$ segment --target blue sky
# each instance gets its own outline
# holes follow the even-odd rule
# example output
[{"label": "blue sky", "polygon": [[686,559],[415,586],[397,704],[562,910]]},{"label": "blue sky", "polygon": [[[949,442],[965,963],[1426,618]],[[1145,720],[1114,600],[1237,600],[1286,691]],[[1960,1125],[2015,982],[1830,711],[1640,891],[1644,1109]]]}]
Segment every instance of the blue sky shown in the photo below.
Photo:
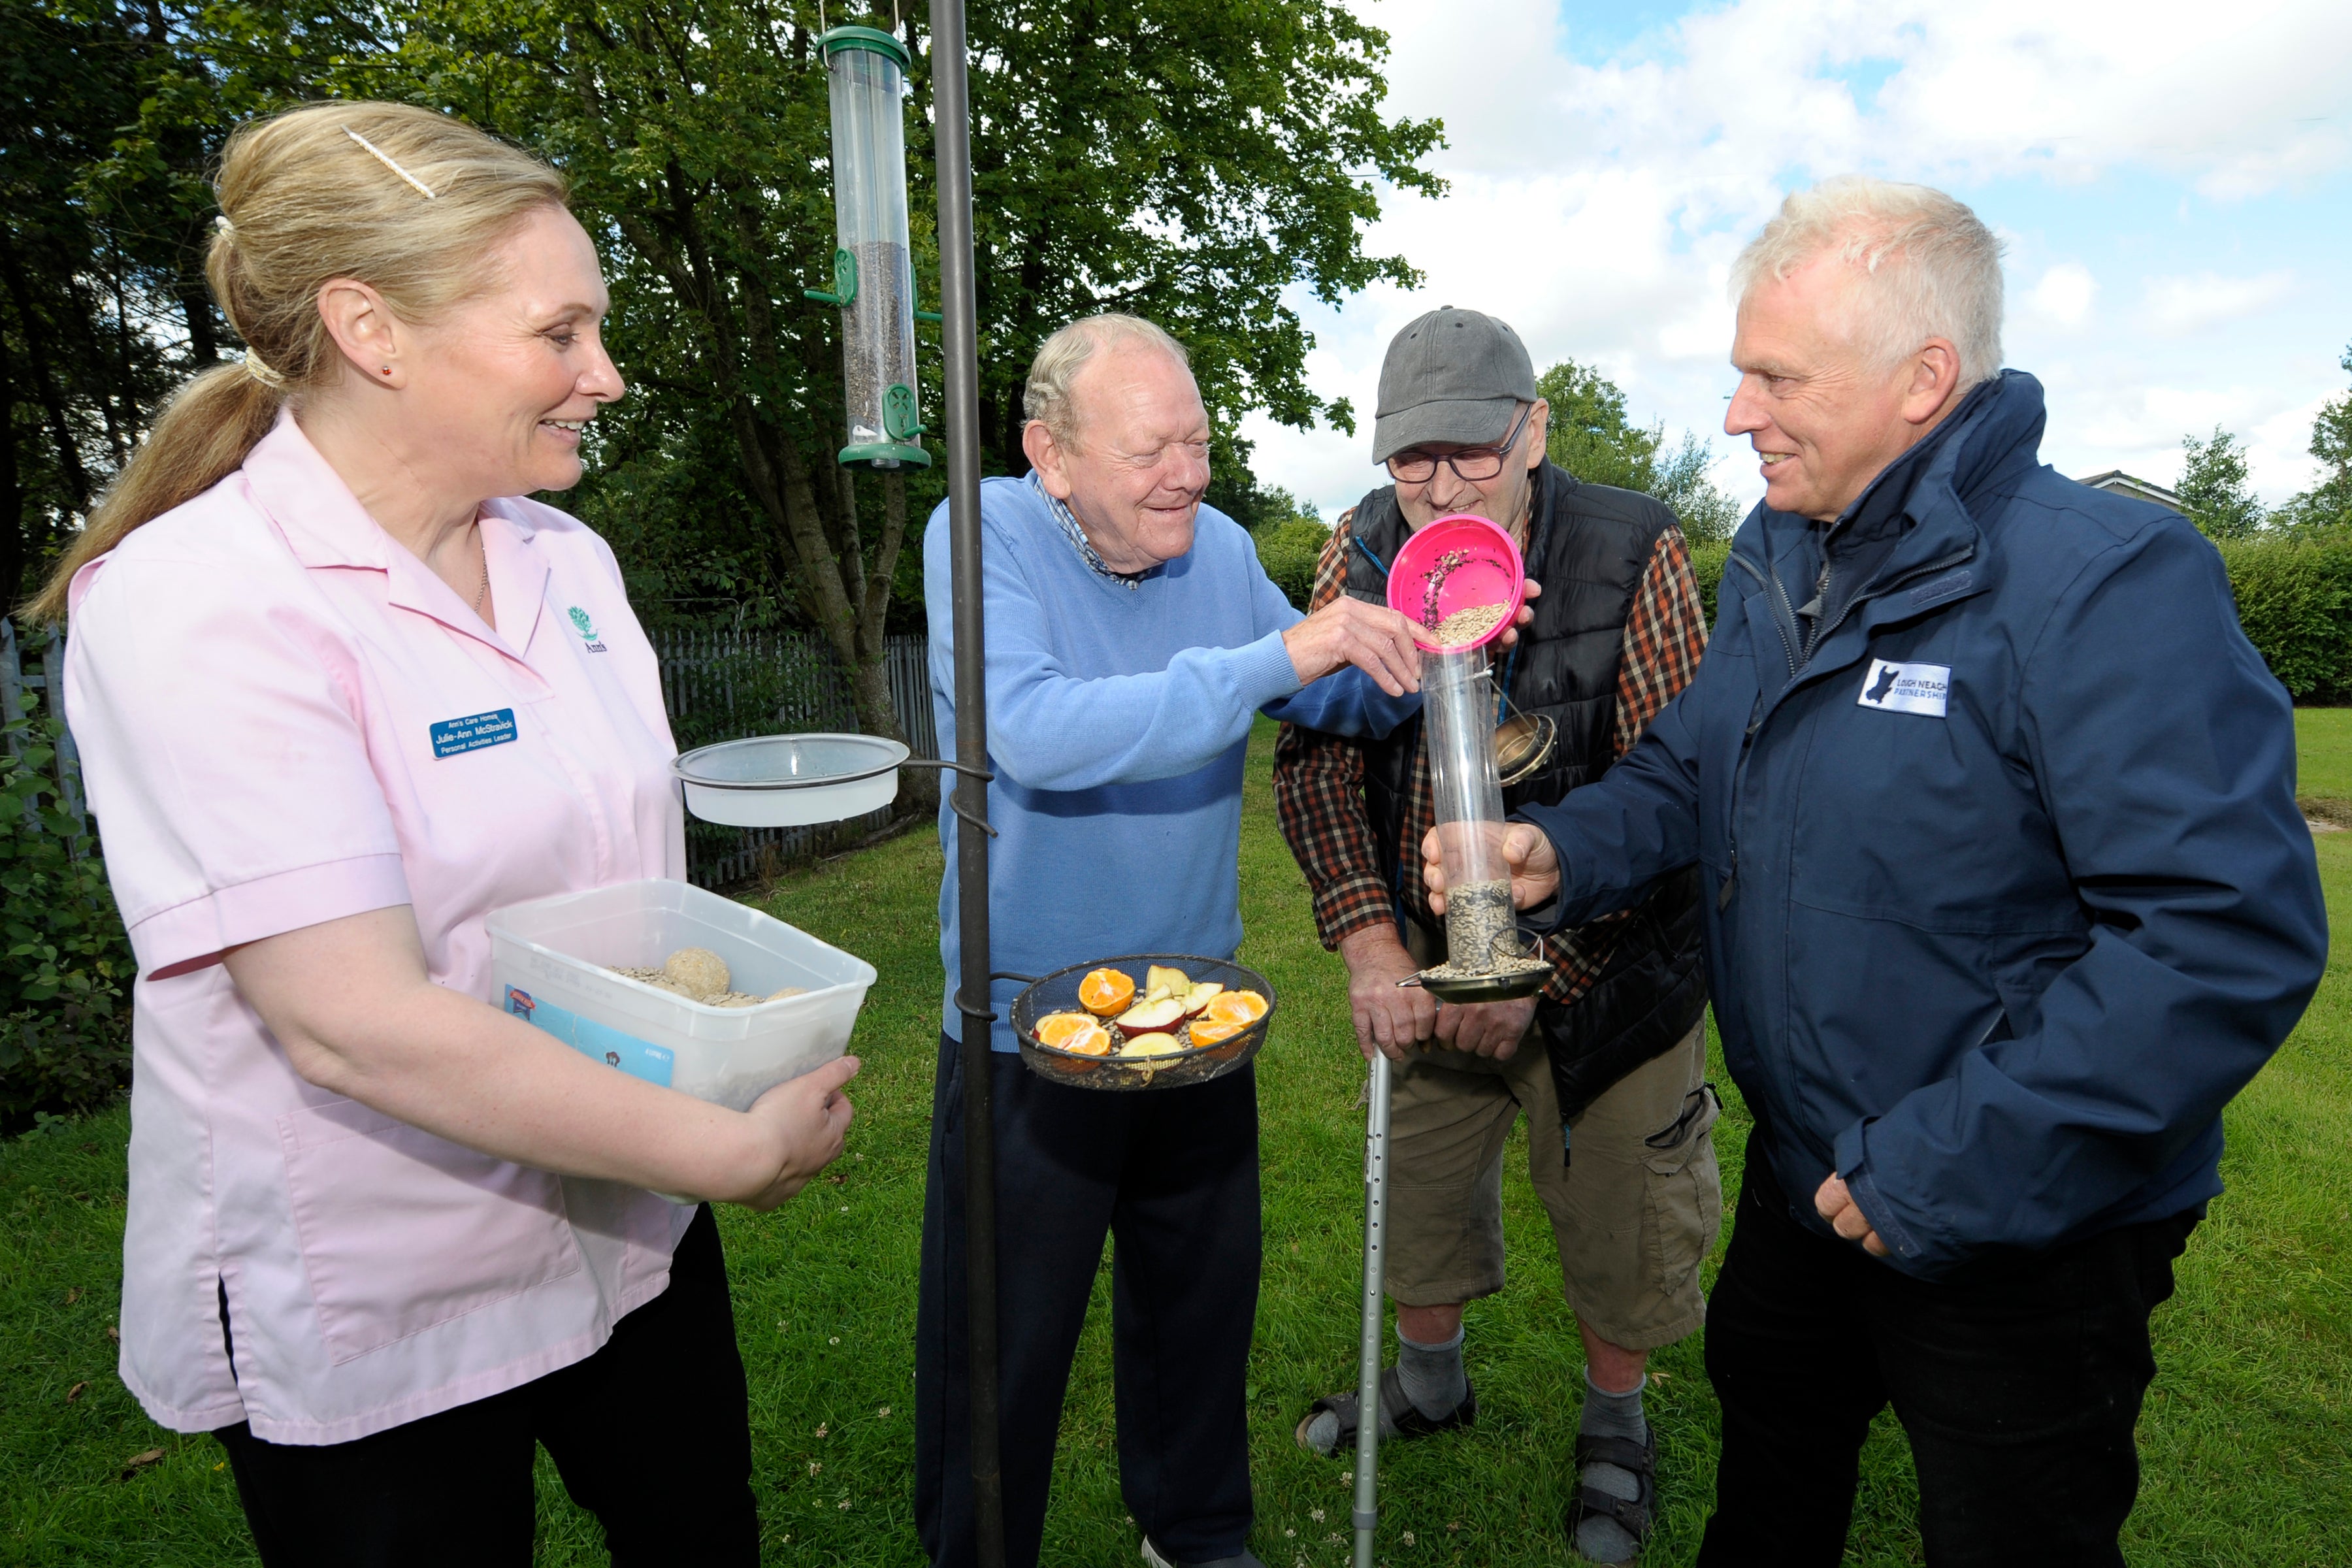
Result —
[{"label": "blue sky", "polygon": [[[1745,501],[1762,489],[1744,445],[1720,434],[1732,314],[1722,283],[1733,256],[1789,190],[1849,170],[1936,184],[1966,200],[2008,241],[2007,363],[2042,376],[2052,395],[2044,458],[2072,475],[2118,468],[2166,483],[2179,474],[2181,435],[2225,426],[2249,444],[2256,489],[2274,503],[2310,481],[2309,422],[2320,405],[2352,384],[2336,362],[2352,340],[2352,0],[2240,0],[2225,8],[2166,0],[1980,0],[1965,6],[1913,0],[1718,0],[1694,5],[1490,0],[1357,0],[1361,14],[1391,35],[1391,109],[1445,121],[1449,146],[1432,159],[1453,188],[1436,202],[1390,192],[1368,245],[1403,256],[1425,275],[1417,290],[1379,287],[1333,310],[1302,296],[1297,303],[1318,338],[1310,381],[1370,416],[1384,345],[1405,321],[1441,303],[1487,310],[1514,322],[1542,365],[1567,355],[1599,364],[1623,386],[1635,416],[1713,438],[1718,483]],[[1287,431],[1259,416],[1247,423],[1259,475],[1333,513],[1371,486],[1368,432]]]}]

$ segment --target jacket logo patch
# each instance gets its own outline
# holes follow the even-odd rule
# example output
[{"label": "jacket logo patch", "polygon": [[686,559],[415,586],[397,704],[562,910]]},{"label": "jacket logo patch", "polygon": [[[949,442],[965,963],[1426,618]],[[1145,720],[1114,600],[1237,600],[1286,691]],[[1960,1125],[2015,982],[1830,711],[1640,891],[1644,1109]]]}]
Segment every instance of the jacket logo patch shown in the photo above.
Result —
[{"label": "jacket logo patch", "polygon": [[1945,719],[1950,683],[1950,667],[1927,664],[1908,664],[1874,659],[1870,665],[1858,698],[1859,706],[1882,710],[1918,714]]}]

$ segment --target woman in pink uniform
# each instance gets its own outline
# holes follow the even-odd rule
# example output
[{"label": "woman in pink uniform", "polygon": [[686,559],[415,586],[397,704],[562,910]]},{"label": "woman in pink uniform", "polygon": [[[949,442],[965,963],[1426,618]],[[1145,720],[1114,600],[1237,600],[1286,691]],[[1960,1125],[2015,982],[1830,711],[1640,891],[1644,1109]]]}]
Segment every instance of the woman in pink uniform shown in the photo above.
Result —
[{"label": "woman in pink uniform", "polygon": [[656,665],[606,544],[569,516],[520,497],[575,484],[583,426],[625,389],[598,336],[607,303],[595,253],[551,169],[451,119],[399,105],[317,104],[240,130],[226,148],[208,276],[248,353],[180,392],[35,608],[71,616],[66,700],[139,968],[121,1374],[155,1421],[222,1437],[265,1564],[527,1563],[533,1541],[533,1445],[549,1448],[572,1497],[600,1517],[617,1563],[757,1562],[746,1396],[714,1220],[653,1190],[772,1207],[841,1152],[854,1058],[802,1078],[738,1114],[613,1070],[492,1006],[486,915],[536,897],[683,872],[682,822]]}]

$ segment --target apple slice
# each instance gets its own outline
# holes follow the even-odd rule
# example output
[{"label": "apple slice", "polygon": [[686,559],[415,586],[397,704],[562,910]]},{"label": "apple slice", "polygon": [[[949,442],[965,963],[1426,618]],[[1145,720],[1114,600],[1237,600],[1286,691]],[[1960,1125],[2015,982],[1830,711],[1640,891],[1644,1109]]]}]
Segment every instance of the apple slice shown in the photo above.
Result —
[{"label": "apple slice", "polygon": [[1196,983],[1183,997],[1184,1013],[1187,1017],[1199,1015],[1224,988],[1220,983]]},{"label": "apple slice", "polygon": [[1184,1048],[1175,1037],[1164,1032],[1149,1032],[1129,1037],[1118,1050],[1120,1058],[1148,1058],[1179,1054]]},{"label": "apple slice", "polygon": [[1146,984],[1148,990],[1158,992],[1163,991],[1166,995],[1182,996],[1192,988],[1192,983],[1185,972],[1171,966],[1152,965],[1148,968]]},{"label": "apple slice", "polygon": [[1178,1000],[1170,998],[1139,1004],[1118,1016],[1113,1021],[1121,1031],[1130,1037],[1157,1031],[1172,1030],[1184,1015],[1184,1005]]}]

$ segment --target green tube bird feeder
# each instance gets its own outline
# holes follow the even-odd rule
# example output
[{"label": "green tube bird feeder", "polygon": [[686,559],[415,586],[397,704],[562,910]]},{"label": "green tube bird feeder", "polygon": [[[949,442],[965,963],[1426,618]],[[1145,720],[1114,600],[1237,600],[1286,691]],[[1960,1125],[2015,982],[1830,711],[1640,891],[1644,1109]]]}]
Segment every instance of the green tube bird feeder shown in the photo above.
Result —
[{"label": "green tube bird feeder", "polygon": [[805,290],[808,297],[841,309],[847,441],[837,456],[841,464],[885,470],[929,466],[917,392],[914,292],[910,257],[903,109],[909,53],[894,35],[871,26],[840,26],[816,40],[827,71],[837,241],[832,290]]}]

